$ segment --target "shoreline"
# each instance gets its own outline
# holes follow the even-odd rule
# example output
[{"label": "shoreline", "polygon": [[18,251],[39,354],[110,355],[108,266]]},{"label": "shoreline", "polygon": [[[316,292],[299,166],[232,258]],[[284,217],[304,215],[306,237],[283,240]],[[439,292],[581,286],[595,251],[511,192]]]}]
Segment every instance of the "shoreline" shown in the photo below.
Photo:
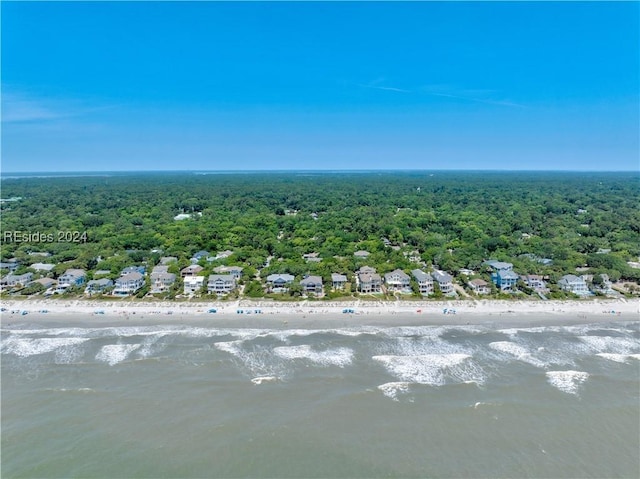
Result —
[{"label": "shoreline", "polygon": [[183,324],[188,325],[250,328],[281,327],[317,328],[367,326],[458,325],[540,325],[640,320],[640,299],[629,299],[577,301],[501,301],[497,300],[421,302],[417,301],[387,302],[357,301],[320,303],[303,301],[295,303],[248,300],[228,302],[215,301],[199,303],[150,302],[140,301],[126,303],[84,300],[14,300],[2,301],[1,321],[4,325],[29,322],[93,324],[102,326],[127,324],[139,326],[155,324]]}]

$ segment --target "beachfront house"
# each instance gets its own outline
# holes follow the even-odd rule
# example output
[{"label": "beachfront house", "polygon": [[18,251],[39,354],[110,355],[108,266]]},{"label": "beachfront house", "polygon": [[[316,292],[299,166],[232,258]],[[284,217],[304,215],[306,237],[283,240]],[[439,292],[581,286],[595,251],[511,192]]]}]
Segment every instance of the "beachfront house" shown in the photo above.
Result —
[{"label": "beachfront house", "polygon": [[196,276],[188,276],[184,277],[183,286],[183,293],[190,296],[202,292],[203,287],[205,279],[205,276]]},{"label": "beachfront house", "polygon": [[525,285],[537,292],[548,292],[548,289],[545,282],[542,277],[543,276],[537,275],[522,275],[521,278]]},{"label": "beachfront house", "polygon": [[181,270],[181,278],[185,278],[189,276],[195,276],[199,273],[204,269],[203,267],[196,264],[192,264]]},{"label": "beachfront house", "polygon": [[287,292],[291,284],[295,278],[293,275],[287,274],[272,274],[267,277],[267,282],[268,292],[279,293]]},{"label": "beachfront house", "polygon": [[347,276],[345,275],[340,274],[336,273],[332,273],[331,277],[332,281],[332,289],[335,291],[342,290],[344,289],[347,282]]},{"label": "beachfront house", "polygon": [[558,282],[558,286],[563,290],[581,296],[586,296],[591,294],[587,285],[587,284],[583,278],[571,274],[562,277]]},{"label": "beachfront house", "polygon": [[230,274],[222,275],[217,274],[215,275],[210,275],[208,280],[207,287],[208,293],[213,294],[220,295],[224,295],[228,294],[233,291],[236,287],[236,280],[234,276]]},{"label": "beachfront house", "polygon": [[485,295],[490,293],[490,287],[487,282],[483,280],[478,278],[479,279],[472,279],[467,283],[471,291],[477,295]]},{"label": "beachfront house", "polygon": [[115,286],[112,294],[115,296],[126,296],[134,294],[144,286],[145,280],[143,274],[138,271],[131,271],[119,277],[115,282]]},{"label": "beachfront house", "polygon": [[417,281],[420,294],[424,296],[427,296],[433,293],[434,289],[434,285],[432,276],[419,269],[412,270],[412,274],[416,281]]},{"label": "beachfront house", "polygon": [[102,279],[92,280],[88,281],[85,289],[85,293],[88,294],[101,293],[110,287],[114,286],[114,282],[110,279],[104,278]]},{"label": "beachfront house", "polygon": [[29,272],[21,275],[10,274],[4,277],[1,282],[3,286],[14,287],[18,286],[18,285],[22,286],[26,286],[31,282],[33,277],[33,273]]},{"label": "beachfront house", "polygon": [[299,282],[302,287],[303,292],[307,294],[312,293],[316,295],[321,295],[323,292],[323,284],[321,276],[308,276]]},{"label": "beachfront house", "polygon": [[380,293],[382,290],[382,277],[376,272],[375,268],[364,266],[359,269],[359,270],[356,276],[358,290],[362,293]]},{"label": "beachfront house", "polygon": [[411,293],[410,281],[410,277],[405,272],[400,269],[397,269],[384,275],[385,283],[386,287],[388,291],[395,291],[405,293]]},{"label": "beachfront house", "polygon": [[75,286],[81,285],[85,283],[86,276],[86,272],[82,269],[67,269],[63,275],[58,278],[58,290],[65,290],[70,287]]},{"label": "beachfront house", "polygon": [[513,264],[507,262],[503,262],[495,260],[489,260],[484,262],[492,271],[491,278],[492,282],[503,292],[512,292],[516,290],[516,284],[519,278],[518,274],[513,271]]},{"label": "beachfront house", "polygon": [[219,266],[215,268],[214,267],[213,271],[218,274],[229,274],[234,277],[236,281],[240,279],[242,275],[243,267],[235,266]]},{"label": "beachfront house", "polygon": [[453,284],[453,277],[447,273],[439,270],[435,270],[431,275],[434,281],[438,283],[439,288],[442,294],[447,295],[455,295],[455,290]]},{"label": "beachfront house", "polygon": [[164,292],[170,289],[174,284],[176,279],[176,275],[168,272],[168,265],[156,265],[153,269],[150,275],[151,288],[150,292],[155,294]]}]

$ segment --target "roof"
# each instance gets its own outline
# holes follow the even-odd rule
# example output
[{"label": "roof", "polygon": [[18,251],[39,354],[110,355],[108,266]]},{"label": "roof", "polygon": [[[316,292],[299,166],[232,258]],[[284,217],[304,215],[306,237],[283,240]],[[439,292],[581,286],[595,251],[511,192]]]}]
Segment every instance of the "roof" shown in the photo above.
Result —
[{"label": "roof", "polygon": [[301,286],[302,285],[315,284],[322,284],[322,278],[319,276],[309,276],[300,281]]},{"label": "roof", "polygon": [[291,282],[296,278],[292,275],[288,274],[272,274],[268,276],[267,277],[267,281],[270,282],[282,281],[287,282]]},{"label": "roof", "polygon": [[207,282],[212,283],[218,281],[235,281],[235,278],[231,275],[221,275],[218,274],[214,275],[210,275]]},{"label": "roof", "polygon": [[65,275],[72,275],[77,277],[86,275],[85,271],[82,269],[67,269],[64,274]]},{"label": "roof", "polygon": [[333,272],[331,276],[333,282],[338,282],[342,281],[346,282],[347,280],[347,276],[345,275],[334,273]]},{"label": "roof", "polygon": [[33,269],[40,270],[50,271],[56,266],[53,264],[39,263],[35,263],[29,266],[29,267]]},{"label": "roof", "polygon": [[105,278],[101,279],[88,281],[87,286],[97,285],[102,286],[109,286],[113,285],[113,281],[109,279]]},{"label": "roof", "polygon": [[163,273],[167,273],[168,271],[169,266],[165,265],[156,265],[152,270],[152,274]]},{"label": "roof", "polygon": [[483,280],[478,278],[479,279],[474,279],[469,281],[469,284],[478,287],[484,286],[488,286],[488,284],[487,282]]},{"label": "roof", "polygon": [[416,279],[416,280],[420,282],[427,281],[430,279],[432,279],[430,275],[429,275],[423,271],[418,269],[414,269],[413,271],[412,269],[412,274]]},{"label": "roof", "polygon": [[204,269],[203,267],[196,264],[197,265],[190,265],[184,268],[181,272],[199,272],[203,270]]},{"label": "roof", "polygon": [[372,267],[368,266],[362,266],[358,271],[359,274],[367,273],[372,274],[376,272],[376,269]]},{"label": "roof", "polygon": [[204,276],[188,276],[184,278],[184,282],[185,284],[192,283],[203,283],[205,278]]},{"label": "roof", "polygon": [[361,250],[354,252],[354,256],[361,257],[367,257],[371,254],[367,251]]},{"label": "roof", "polygon": [[509,269],[513,268],[513,264],[507,262],[503,262],[496,260],[488,260],[483,263],[497,270],[500,270]]},{"label": "roof", "polygon": [[381,277],[379,274],[375,273],[361,273],[359,276],[361,282],[366,282],[364,283],[376,281],[381,281]]},{"label": "roof", "polygon": [[133,271],[121,276],[118,280],[119,281],[137,281],[141,279],[143,279],[143,275],[137,271]]},{"label": "roof", "polygon": [[431,274],[434,279],[440,283],[447,283],[452,281],[452,276],[442,271],[436,270]]},{"label": "roof", "polygon": [[577,276],[572,274],[569,274],[564,276],[558,281],[561,282],[571,283],[576,282],[583,282],[585,281],[581,278]]},{"label": "roof", "polygon": [[386,281],[389,281],[393,276],[397,276],[401,279],[405,280],[409,280],[411,278],[405,272],[399,269],[397,269],[393,271],[385,274],[384,276]]},{"label": "roof", "polygon": [[519,277],[519,275],[513,271],[510,270],[500,269],[497,274],[503,279],[516,279],[516,281]]}]

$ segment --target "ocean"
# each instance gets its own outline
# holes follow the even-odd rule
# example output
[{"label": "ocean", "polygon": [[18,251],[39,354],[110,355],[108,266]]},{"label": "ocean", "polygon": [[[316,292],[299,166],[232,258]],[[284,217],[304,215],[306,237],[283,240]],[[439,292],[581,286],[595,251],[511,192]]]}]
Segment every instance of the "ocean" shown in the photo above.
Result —
[{"label": "ocean", "polygon": [[332,329],[230,328],[176,324],[91,327],[89,317],[85,326],[23,322],[3,325],[1,333],[2,411],[2,478],[160,478],[225,477],[304,478],[364,477],[577,478],[640,477],[640,323],[618,322],[577,325],[527,327],[449,326],[357,326]]}]

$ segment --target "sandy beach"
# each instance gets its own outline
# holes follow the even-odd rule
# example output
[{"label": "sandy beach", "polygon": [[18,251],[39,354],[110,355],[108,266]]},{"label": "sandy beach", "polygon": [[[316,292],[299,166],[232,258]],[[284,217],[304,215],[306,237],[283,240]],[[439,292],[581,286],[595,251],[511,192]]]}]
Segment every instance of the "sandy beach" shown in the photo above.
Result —
[{"label": "sandy beach", "polygon": [[280,325],[306,327],[373,325],[458,324],[524,324],[609,321],[613,320],[634,321],[640,319],[640,300],[615,300],[599,299],[579,301],[500,301],[496,300],[423,302],[419,301],[402,301],[394,302],[372,301],[319,302],[303,301],[294,303],[249,300],[200,302],[168,302],[69,300],[7,300],[2,302],[2,322],[39,321],[95,322],[95,324],[169,322],[181,321],[191,324],[210,324],[239,327],[274,327]]}]

